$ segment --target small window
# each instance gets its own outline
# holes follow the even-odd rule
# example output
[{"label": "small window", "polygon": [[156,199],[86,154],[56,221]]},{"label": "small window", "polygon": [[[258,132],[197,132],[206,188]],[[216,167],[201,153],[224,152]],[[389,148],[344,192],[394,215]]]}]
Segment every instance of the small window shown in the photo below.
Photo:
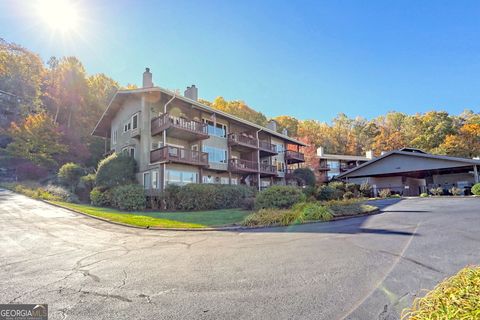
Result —
[{"label": "small window", "polygon": [[152,174],[152,178],[151,185],[152,189],[158,189],[158,179],[159,175],[158,171],[153,171]]},{"label": "small window", "polygon": [[131,147],[129,151],[129,155],[133,158],[135,158],[135,148],[133,147]]},{"label": "small window", "polygon": [[113,128],[112,127],[111,140],[112,145],[115,145],[117,142],[117,130]]},{"label": "small window", "polygon": [[144,189],[149,189],[150,183],[150,172],[144,172],[143,175],[143,183]]},{"label": "small window", "polygon": [[136,114],[132,116],[132,129],[134,130],[138,128],[138,114]]}]

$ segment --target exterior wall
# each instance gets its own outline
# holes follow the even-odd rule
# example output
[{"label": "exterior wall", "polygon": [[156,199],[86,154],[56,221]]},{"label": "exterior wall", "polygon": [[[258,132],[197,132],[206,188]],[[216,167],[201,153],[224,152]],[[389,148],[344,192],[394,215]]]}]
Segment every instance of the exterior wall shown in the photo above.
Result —
[{"label": "exterior wall", "polygon": [[113,139],[110,139],[110,149],[117,153],[121,152],[123,148],[128,147],[128,148],[132,147],[135,148],[135,158],[138,164],[144,163],[144,156],[141,151],[142,149],[139,140],[131,137],[131,131],[123,132],[124,128],[124,124],[131,121],[132,116],[137,113],[139,114],[138,123],[138,127],[141,131],[141,100],[137,98],[131,98],[126,101],[122,107],[112,120],[112,132],[116,130],[117,139],[115,144],[113,144]]},{"label": "exterior wall", "polygon": [[[271,160],[273,165],[277,165],[277,168],[278,177],[281,181],[285,176],[285,172],[287,168],[287,166],[285,162],[285,155],[284,151],[281,151],[276,155],[272,157],[271,156]],[[283,150],[285,150],[286,146],[285,142],[280,139],[277,138],[272,136],[271,139],[271,143],[277,145],[281,145]],[[283,163],[284,169],[283,171],[279,171],[280,167],[281,166],[276,164],[279,163]],[[278,146],[277,147],[277,151],[279,151]]]},{"label": "exterior wall", "polygon": [[453,186],[453,185],[457,186],[462,185],[473,185],[474,183],[474,178],[473,174],[465,173],[459,173],[457,174],[449,174],[437,175],[433,175],[433,182],[435,186],[446,186],[449,188]]},{"label": "exterior wall", "polygon": [[[216,181],[225,182],[227,178],[237,179],[238,183],[257,184],[259,174],[236,174],[228,172],[228,163],[209,162],[209,169],[201,169],[197,166],[170,163],[166,164],[150,163],[150,151],[164,144],[163,134],[151,136],[151,120],[164,112],[164,105],[170,100],[170,96],[158,92],[139,95],[133,95],[125,101],[112,120],[111,127],[117,130],[117,142],[111,145],[111,149],[116,152],[120,152],[125,147],[134,147],[136,160],[138,164],[137,180],[139,184],[143,184],[144,172],[150,172],[150,179],[153,172],[158,172],[158,187],[161,188],[164,180],[163,173],[169,170],[178,170],[197,174],[197,182],[202,183],[202,176],[209,176]],[[214,120],[210,114],[194,108],[190,105],[177,99],[167,106],[167,112],[171,115],[197,121],[205,119],[221,123],[227,126],[227,134],[234,133],[246,132],[255,137],[257,129],[237,122],[225,117],[217,116]],[[227,138],[212,135],[207,139],[189,142],[185,140],[171,137],[167,133],[166,140],[167,145],[172,145],[191,150],[193,145],[197,145],[199,151],[204,151],[203,146],[212,147],[227,151],[227,159],[234,158],[245,159],[257,162],[259,151],[255,150],[245,152],[238,149],[229,147]],[[131,130],[123,134],[123,124],[131,119],[134,113],[139,113],[138,126],[141,137],[131,138]],[[259,179],[260,185],[285,184],[285,171],[278,171],[278,177],[268,177]],[[279,145],[286,149],[286,141],[269,133],[261,131],[258,139]],[[274,156],[261,158],[270,164],[283,163],[286,171],[287,167],[283,151]]]}]

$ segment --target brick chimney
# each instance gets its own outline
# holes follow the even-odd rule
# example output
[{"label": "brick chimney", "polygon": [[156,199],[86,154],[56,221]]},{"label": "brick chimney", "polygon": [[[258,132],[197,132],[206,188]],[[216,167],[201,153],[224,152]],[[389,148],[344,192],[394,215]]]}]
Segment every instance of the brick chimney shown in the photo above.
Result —
[{"label": "brick chimney", "polygon": [[152,73],[150,72],[150,68],[147,67],[145,70],[145,71],[143,74],[143,88],[149,88],[153,87],[152,77]]},{"label": "brick chimney", "polygon": [[191,87],[187,87],[185,91],[184,92],[184,96],[192,100],[198,101],[198,88],[194,85],[192,83]]}]

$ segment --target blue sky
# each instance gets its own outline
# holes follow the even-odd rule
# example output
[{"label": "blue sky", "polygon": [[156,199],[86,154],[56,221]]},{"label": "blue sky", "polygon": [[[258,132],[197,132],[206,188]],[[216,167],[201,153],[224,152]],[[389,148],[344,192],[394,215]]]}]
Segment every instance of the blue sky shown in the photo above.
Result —
[{"label": "blue sky", "polygon": [[155,84],[166,88],[183,90],[187,85],[197,84],[200,97],[211,100],[220,94],[227,99],[241,99],[270,117],[287,114],[300,118],[330,121],[338,112],[371,118],[391,110],[413,113],[431,110],[444,110],[457,114],[468,108],[479,113],[480,95],[480,1],[472,1],[206,1],[183,1],[75,0],[82,22],[78,31],[65,34],[53,33],[38,16],[38,12],[32,6],[37,0],[0,0],[0,37],[20,44],[40,54],[44,60],[51,56],[76,55],[84,64],[88,73],[105,73],[123,84],[132,83],[141,85],[141,74],[147,65],[152,69]]}]

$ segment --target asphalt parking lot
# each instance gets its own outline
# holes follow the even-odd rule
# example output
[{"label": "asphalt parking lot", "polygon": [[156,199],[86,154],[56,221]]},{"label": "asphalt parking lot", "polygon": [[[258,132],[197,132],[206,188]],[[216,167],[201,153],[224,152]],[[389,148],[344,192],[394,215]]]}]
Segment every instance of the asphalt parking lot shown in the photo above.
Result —
[{"label": "asphalt parking lot", "polygon": [[439,281],[453,274],[466,265],[480,263],[480,198],[458,198],[390,200],[379,203],[385,213],[335,222],[237,232],[182,232],[134,229],[111,224],[90,218],[0,189],[0,253],[0,302],[5,303],[49,303],[50,319],[223,319],[228,318],[253,319],[398,319],[401,310],[425,289],[430,289]]}]

